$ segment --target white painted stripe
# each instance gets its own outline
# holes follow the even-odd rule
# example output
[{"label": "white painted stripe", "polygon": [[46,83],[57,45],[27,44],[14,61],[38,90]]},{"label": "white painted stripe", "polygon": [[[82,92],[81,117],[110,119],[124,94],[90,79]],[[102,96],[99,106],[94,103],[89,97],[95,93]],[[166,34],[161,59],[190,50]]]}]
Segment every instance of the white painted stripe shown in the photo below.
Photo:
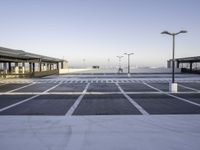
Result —
[{"label": "white painted stripe", "polygon": [[82,99],[87,91],[88,87],[89,87],[90,83],[87,83],[87,84],[83,92],[82,93],[71,107],[65,115],[66,116],[71,116],[74,112],[80,103]]},{"label": "white painted stripe", "polygon": [[[20,92],[6,93],[2,93],[4,92],[0,93],[0,95],[55,95],[53,94],[58,95],[73,95],[77,94],[79,95],[83,93],[81,92],[45,92],[47,93],[41,92]],[[148,92],[124,92],[127,94],[171,94],[171,92],[150,92],[146,91]],[[107,95],[112,94],[121,94],[121,92],[87,92],[84,94],[98,95],[99,93],[99,95],[103,94]],[[184,94],[193,94],[200,93],[200,92],[179,92],[177,93]]]},{"label": "white painted stripe", "polygon": [[178,86],[191,90],[198,92],[200,91],[198,90],[187,86],[181,85],[183,84],[178,84]]},{"label": "white painted stripe", "polygon": [[189,103],[200,107],[200,104],[193,102],[183,98],[173,95],[169,93],[164,93],[167,95],[172,97],[183,101]]},{"label": "white painted stripe", "polygon": [[163,93],[164,92],[159,89],[152,86],[145,82],[142,83],[149,87],[155,90]]},{"label": "white painted stripe", "polygon": [[35,84],[36,83],[33,83],[26,85],[12,90],[11,90],[5,93],[10,93],[24,88],[28,87]]},{"label": "white painted stripe", "polygon": [[39,96],[40,95],[35,95],[31,97],[16,103],[8,106],[1,109],[0,108],[0,112],[4,111],[18,105],[24,103],[33,99]]},{"label": "white painted stripe", "polygon": [[[164,92],[150,85],[148,86],[151,87],[154,89],[156,89],[160,91],[161,93],[169,96],[177,99],[191,104],[195,105],[200,107],[200,104],[196,103],[186,99],[173,95],[172,94],[168,92],[169,93],[165,92]],[[148,85],[147,82],[146,85]],[[144,84],[145,84],[145,83],[144,82]]]},{"label": "white painted stripe", "polygon": [[58,83],[58,84],[50,88],[43,92],[44,93],[46,93],[51,90],[62,84],[63,83]]},{"label": "white painted stripe", "polygon": [[128,101],[135,107],[144,115],[149,115],[149,113],[144,110],[139,104],[135,102],[132,98],[128,96],[120,86],[118,83],[115,83],[116,85],[124,96],[128,99],[126,100],[130,100]]}]

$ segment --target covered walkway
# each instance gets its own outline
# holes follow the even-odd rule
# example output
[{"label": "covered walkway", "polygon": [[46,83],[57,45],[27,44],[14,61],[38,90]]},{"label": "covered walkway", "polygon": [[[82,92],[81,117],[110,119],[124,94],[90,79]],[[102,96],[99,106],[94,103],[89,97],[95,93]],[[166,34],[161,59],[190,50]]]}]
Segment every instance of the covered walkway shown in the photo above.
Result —
[{"label": "covered walkway", "polygon": [[62,69],[66,69],[67,67],[67,61],[65,60],[59,59],[41,55],[31,53],[23,51],[24,50],[17,50],[1,47],[0,48],[0,73],[1,77],[37,77],[55,74],[59,73],[59,70]]},{"label": "covered walkway", "polygon": [[[177,68],[181,68],[182,73],[183,72],[194,73],[200,73],[200,56],[194,56],[196,57],[191,57],[179,58],[175,59],[175,67]],[[172,60],[170,59],[167,64],[168,68],[171,68],[172,64]]]}]

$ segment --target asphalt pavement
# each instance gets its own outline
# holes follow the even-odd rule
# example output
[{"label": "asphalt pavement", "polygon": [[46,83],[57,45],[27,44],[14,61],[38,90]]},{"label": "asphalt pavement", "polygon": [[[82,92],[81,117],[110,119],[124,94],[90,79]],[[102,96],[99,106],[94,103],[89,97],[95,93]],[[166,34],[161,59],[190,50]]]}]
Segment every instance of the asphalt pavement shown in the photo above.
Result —
[{"label": "asphalt pavement", "polygon": [[155,115],[159,114],[163,115],[174,114],[200,114],[200,81],[195,77],[195,81],[190,80],[182,82],[178,81],[178,93],[174,94],[169,92],[169,82],[162,78],[158,78],[157,80],[152,80],[147,77],[143,80],[139,80],[126,77],[120,78],[115,77],[111,78],[88,78],[87,80],[83,80],[77,75],[66,80],[61,76],[53,76],[48,79],[33,80],[30,82],[24,79],[18,80],[17,81],[13,80],[6,82],[6,80],[0,84],[0,115],[38,115],[55,116],[76,115],[74,116],[83,115]]}]

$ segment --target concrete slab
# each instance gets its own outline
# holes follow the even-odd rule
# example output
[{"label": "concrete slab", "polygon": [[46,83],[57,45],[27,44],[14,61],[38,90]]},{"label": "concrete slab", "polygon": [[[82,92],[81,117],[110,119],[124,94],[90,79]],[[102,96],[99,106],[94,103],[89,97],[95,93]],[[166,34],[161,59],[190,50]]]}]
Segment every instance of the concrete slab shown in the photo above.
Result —
[{"label": "concrete slab", "polygon": [[119,92],[119,90],[115,84],[113,83],[91,83],[87,91],[88,92]]},{"label": "concrete slab", "polygon": [[73,104],[77,98],[79,96],[77,95],[41,95],[41,96],[19,105],[9,109],[2,112],[0,112],[0,115],[65,115],[65,114]]},{"label": "concrete slab", "polygon": [[78,107],[75,111],[73,115],[113,115],[132,114],[141,114],[123,95],[119,95],[119,94],[117,95],[85,95],[80,103]]},{"label": "concrete slab", "polygon": [[[169,92],[169,83],[147,83],[150,85],[160,90],[165,92]],[[178,86],[178,92],[191,92],[194,91],[180,86]]]},{"label": "concrete slab", "polygon": [[139,105],[145,109],[148,113],[153,114],[200,114],[200,107],[197,106],[192,104],[187,103],[169,96],[162,94],[144,94],[146,95],[140,94],[130,94],[129,96],[135,100]]},{"label": "concrete slab", "polygon": [[28,98],[32,96],[33,95],[0,95],[0,109],[4,108],[5,107],[13,104]]},{"label": "concrete slab", "polygon": [[50,92],[82,92],[84,89],[86,85],[86,83],[65,83],[63,84],[62,84],[55,88],[49,91]]},{"label": "concrete slab", "polygon": [[28,83],[9,83],[11,84],[7,84],[0,86],[0,92],[7,92],[18,88],[22,87],[26,85],[28,85]]},{"label": "concrete slab", "polygon": [[135,115],[132,116],[129,115],[125,116],[74,116],[70,117],[58,116],[45,116],[41,117],[33,116],[0,116],[0,146],[2,150],[45,150],[117,150],[134,150],[132,149],[141,150],[199,150],[200,144],[200,115],[149,115],[151,116]]},{"label": "concrete slab", "polygon": [[119,83],[119,84],[124,91],[127,92],[155,92],[157,91],[149,87],[142,83]]},{"label": "concrete slab", "polygon": [[56,83],[36,83],[36,84],[29,86],[19,90],[15,91],[16,92],[43,92],[56,85]]},{"label": "concrete slab", "polygon": [[200,104],[200,93],[194,93],[190,94],[173,94],[175,95],[182,98],[189,100],[196,103]]}]

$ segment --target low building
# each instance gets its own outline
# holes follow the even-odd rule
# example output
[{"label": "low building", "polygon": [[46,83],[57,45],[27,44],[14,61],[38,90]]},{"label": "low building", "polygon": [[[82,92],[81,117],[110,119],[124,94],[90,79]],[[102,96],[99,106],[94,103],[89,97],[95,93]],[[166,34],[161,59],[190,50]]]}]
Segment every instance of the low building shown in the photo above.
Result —
[{"label": "low building", "polygon": [[60,70],[64,70],[67,68],[67,64],[68,62],[66,60],[50,57],[36,54],[27,52],[22,50],[17,50],[8,48],[0,47],[0,76],[3,77],[37,77],[55,74],[57,74],[62,71]]},{"label": "low building", "polygon": [[[182,73],[183,72],[194,73],[200,73],[200,56],[196,56],[194,57],[190,57],[180,58],[176,58],[175,61],[175,68],[181,68]],[[167,61],[167,67],[170,68],[172,67],[172,59],[171,59]]]}]

